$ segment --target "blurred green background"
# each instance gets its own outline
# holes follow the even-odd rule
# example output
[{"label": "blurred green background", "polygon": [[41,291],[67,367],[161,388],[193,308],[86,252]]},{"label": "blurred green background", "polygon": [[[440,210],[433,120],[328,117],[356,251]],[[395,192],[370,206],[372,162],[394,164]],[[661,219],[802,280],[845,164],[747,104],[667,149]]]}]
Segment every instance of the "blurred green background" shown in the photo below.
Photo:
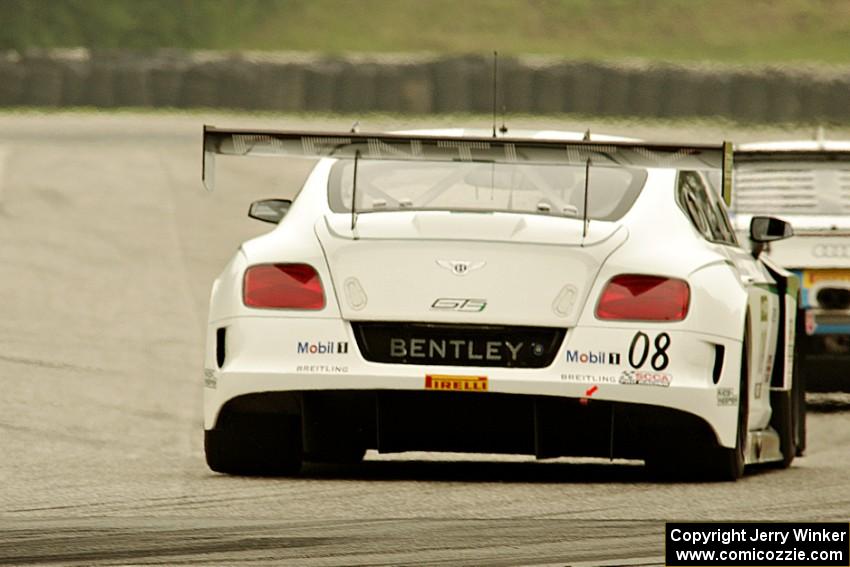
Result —
[{"label": "blurred green background", "polygon": [[788,62],[811,61],[841,63],[850,62],[850,2],[843,0],[455,0],[0,0],[0,48],[71,47],[152,49],[164,47],[275,50],[307,50],[332,53],[428,51],[438,53],[480,53],[498,49],[505,54],[534,53],[602,60],[634,57],[674,61],[713,60],[728,62]]}]

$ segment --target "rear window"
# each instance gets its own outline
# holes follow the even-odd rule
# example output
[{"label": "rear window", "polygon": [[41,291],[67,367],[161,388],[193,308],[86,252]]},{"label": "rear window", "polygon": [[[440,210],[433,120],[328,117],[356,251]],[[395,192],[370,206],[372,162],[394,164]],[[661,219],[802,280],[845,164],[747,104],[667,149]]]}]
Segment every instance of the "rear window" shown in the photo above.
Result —
[{"label": "rear window", "polygon": [[[357,163],[356,211],[438,210],[480,212],[510,212],[582,217],[584,213],[585,166],[576,165],[521,164],[485,162],[437,162],[401,160],[362,160]],[[617,220],[630,209],[645,183],[647,171],[637,168],[590,166],[588,196],[588,218],[600,220]],[[352,208],[354,161],[341,159],[333,166],[329,180],[329,203],[334,212],[350,212]]]},{"label": "rear window", "polygon": [[732,209],[735,213],[748,214],[824,214],[831,215],[850,213],[850,165],[818,162],[806,163],[799,162],[791,163],[752,164],[735,171]]}]

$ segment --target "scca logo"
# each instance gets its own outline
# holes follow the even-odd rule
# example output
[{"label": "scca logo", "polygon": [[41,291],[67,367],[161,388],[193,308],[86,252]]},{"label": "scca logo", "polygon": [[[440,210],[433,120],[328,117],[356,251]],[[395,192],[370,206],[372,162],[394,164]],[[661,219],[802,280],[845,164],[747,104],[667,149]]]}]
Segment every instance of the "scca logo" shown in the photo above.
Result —
[{"label": "scca logo", "polygon": [[661,372],[652,372],[636,370],[627,370],[622,372],[619,382],[625,385],[643,385],[665,387],[669,387],[673,377],[669,374]]}]

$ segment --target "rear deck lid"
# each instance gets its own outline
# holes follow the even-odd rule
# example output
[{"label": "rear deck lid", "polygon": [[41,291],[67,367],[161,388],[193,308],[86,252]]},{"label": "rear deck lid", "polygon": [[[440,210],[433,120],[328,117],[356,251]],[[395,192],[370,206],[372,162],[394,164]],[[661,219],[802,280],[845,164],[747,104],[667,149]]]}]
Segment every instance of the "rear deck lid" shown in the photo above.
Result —
[{"label": "rear deck lid", "polygon": [[581,220],[502,214],[428,212],[364,214],[357,223],[358,238],[352,238],[346,215],[333,215],[316,223],[316,233],[324,249],[344,318],[357,321],[403,321],[562,327],[574,325],[586,300],[589,289],[605,259],[627,239],[627,230],[615,222],[593,221],[583,237]]}]

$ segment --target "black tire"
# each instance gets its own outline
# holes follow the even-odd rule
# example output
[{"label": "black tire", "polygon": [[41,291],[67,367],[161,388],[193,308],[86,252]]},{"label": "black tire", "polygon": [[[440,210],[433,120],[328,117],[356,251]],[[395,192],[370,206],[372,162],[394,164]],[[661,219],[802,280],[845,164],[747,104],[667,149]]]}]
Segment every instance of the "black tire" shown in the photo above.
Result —
[{"label": "black tire", "polygon": [[772,467],[783,469],[790,466],[797,453],[796,438],[796,421],[793,395],[793,391],[773,391],[771,395],[771,426],[777,431],[780,441],[780,451],[782,455],[782,460],[770,463]]},{"label": "black tire", "polygon": [[796,456],[802,456],[805,449],[806,425],[805,392],[803,365],[803,361],[806,351],[803,319],[804,315],[803,311],[798,311],[795,333],[798,341],[795,345],[796,350],[793,363],[791,380],[792,384],[790,391],[771,391],[771,425],[778,433],[780,440],[781,461],[770,463],[772,467],[783,469],[789,467]]},{"label": "black tire", "polygon": [[[750,347],[749,335],[746,331],[742,347],[737,423],[736,446],[732,448],[716,446],[704,449],[702,463],[707,479],[719,481],[735,481],[743,476],[745,465],[745,454],[748,428],[749,384],[749,368],[748,364]],[[748,321],[744,329],[749,327]]]},{"label": "black tire", "polygon": [[724,481],[735,481],[743,476],[745,465],[745,454],[747,435],[747,422],[748,402],[746,398],[748,394],[746,386],[742,385],[739,395],[739,401],[738,424],[735,448],[716,447],[706,454],[712,455],[706,464],[707,476],[709,480]]},{"label": "black tire", "polygon": [[796,435],[795,444],[795,454],[798,458],[804,456],[807,443],[807,410],[804,384],[800,384],[796,390],[792,390],[793,407],[794,415],[796,419],[794,430]]},{"label": "black tire", "polygon": [[[792,409],[795,420],[794,429],[795,437],[795,453],[796,457],[802,457],[805,453],[807,437],[806,428],[807,411],[806,404],[806,367],[804,363],[804,356],[805,342],[804,338],[802,348],[795,347],[794,363],[792,381]],[[798,311],[796,331],[796,342],[806,335],[804,325],[801,317],[802,311]]]},{"label": "black tire", "polygon": [[267,414],[229,415],[227,420],[217,428],[205,431],[204,439],[206,462],[211,470],[228,474],[274,476],[292,475],[298,473],[302,464],[300,419],[296,417]]},{"label": "black tire", "polygon": [[748,364],[749,342],[748,335],[745,335],[742,352],[737,420],[736,447],[732,448],[720,447],[712,436],[697,444],[692,449],[674,454],[664,450],[650,453],[645,460],[650,476],[655,479],[663,481],[674,480],[733,481],[743,476],[745,465],[745,454],[748,426]]}]

